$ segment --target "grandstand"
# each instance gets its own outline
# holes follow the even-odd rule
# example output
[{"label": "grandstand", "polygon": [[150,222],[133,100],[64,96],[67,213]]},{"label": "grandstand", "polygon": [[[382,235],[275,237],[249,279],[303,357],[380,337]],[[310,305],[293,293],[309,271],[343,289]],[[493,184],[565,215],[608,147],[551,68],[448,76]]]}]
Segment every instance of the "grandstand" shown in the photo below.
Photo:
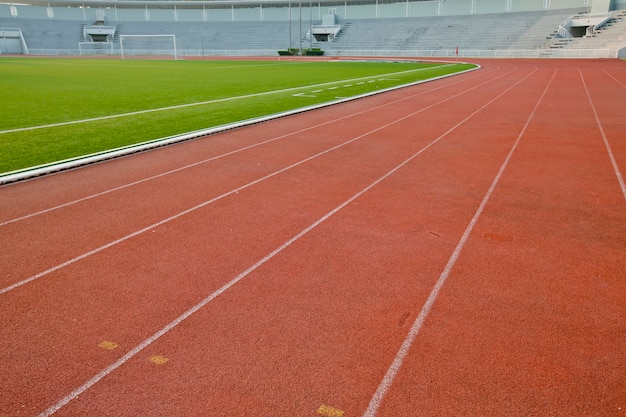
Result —
[{"label": "grandstand", "polygon": [[[0,54],[60,55],[121,55],[120,35],[174,35],[177,56],[276,56],[278,50],[320,48],[328,56],[458,56],[485,57],[497,56],[516,57],[626,57],[626,0],[411,0],[404,1],[382,0],[322,0],[305,2],[290,0],[225,1],[91,0],[27,0],[18,4],[0,2]],[[146,36],[145,49],[137,54],[153,55],[151,48],[162,50],[163,46],[151,46]]]}]

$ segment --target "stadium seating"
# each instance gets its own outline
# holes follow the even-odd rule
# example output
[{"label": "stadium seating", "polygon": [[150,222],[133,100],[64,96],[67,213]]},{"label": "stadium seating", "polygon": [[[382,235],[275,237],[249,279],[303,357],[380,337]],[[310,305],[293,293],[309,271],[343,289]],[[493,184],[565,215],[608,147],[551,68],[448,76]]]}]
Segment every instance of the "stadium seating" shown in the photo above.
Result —
[{"label": "stadium seating", "polygon": [[[591,36],[582,38],[562,38],[557,35],[558,26],[569,17],[580,12],[587,13],[589,9],[559,7],[548,9],[479,13],[445,14],[433,7],[444,3],[431,1],[414,3],[414,9],[409,10],[408,3],[386,4],[379,17],[369,17],[374,4],[357,4],[344,11],[337,11],[338,23],[342,29],[330,42],[318,42],[308,34],[310,24],[319,24],[324,10],[320,9],[304,11],[302,15],[290,7],[252,7],[207,9],[203,8],[151,8],[138,6],[112,9],[38,6],[11,6],[0,3],[0,28],[20,28],[30,54],[71,55],[81,53],[79,43],[89,41],[84,34],[83,28],[96,22],[116,28],[111,48],[86,48],[91,53],[120,53],[119,35],[132,35],[175,34],[179,56],[236,55],[277,55],[277,50],[314,47],[323,49],[326,55],[416,55],[449,56],[460,50],[462,56],[490,56],[488,51],[507,51],[515,56],[514,51],[537,51],[537,55],[554,55],[554,51],[572,51],[582,49],[606,50],[613,54],[626,44],[626,20],[621,12],[615,10],[611,20]],[[464,0],[446,2],[446,7],[454,13],[462,13]],[[497,0],[484,0],[490,11],[497,8]],[[412,16],[425,11],[428,6],[428,12],[441,15]]]},{"label": "stadium seating", "polygon": [[534,49],[543,47],[546,41],[546,35],[558,27],[559,23],[573,12],[570,10],[530,12],[508,14],[495,14],[459,16],[451,16],[396,19],[368,19],[351,21],[351,25],[337,41],[328,45],[328,49],[346,49],[425,50],[455,49],[457,47],[466,50]]}]

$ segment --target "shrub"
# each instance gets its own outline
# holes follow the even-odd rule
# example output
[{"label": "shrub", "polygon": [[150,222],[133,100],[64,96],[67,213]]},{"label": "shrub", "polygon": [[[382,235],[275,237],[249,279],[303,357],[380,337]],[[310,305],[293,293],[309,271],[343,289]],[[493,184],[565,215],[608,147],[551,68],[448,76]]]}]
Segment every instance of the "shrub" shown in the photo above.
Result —
[{"label": "shrub", "polygon": [[324,51],[319,48],[312,48],[310,49],[306,49],[305,51],[305,55],[310,56],[320,56],[324,55]]}]

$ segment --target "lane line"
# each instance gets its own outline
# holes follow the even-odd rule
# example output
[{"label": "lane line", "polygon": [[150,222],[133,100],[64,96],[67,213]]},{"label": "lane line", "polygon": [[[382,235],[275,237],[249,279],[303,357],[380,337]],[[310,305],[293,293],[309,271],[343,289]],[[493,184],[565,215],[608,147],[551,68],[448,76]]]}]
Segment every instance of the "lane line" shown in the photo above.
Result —
[{"label": "lane line", "polygon": [[[398,171],[459,127],[472,117],[497,100],[524,80],[531,76],[536,70],[530,73],[471,114],[382,176],[327,213],[241,273],[158,331],[146,339],[115,362],[94,376],[86,382],[40,414],[39,417],[48,417],[82,394],[108,375],[131,359],[147,347],[169,332],[195,313],[267,262],[354,201],[383,181]],[[424,110],[420,110],[384,125],[354,139],[352,141],[398,123]],[[456,95],[456,97],[481,86],[481,84]],[[510,73],[511,71],[484,83],[489,83]]]},{"label": "lane line", "polygon": [[612,149],[608,140],[592,99],[588,88],[581,70],[579,67],[578,71],[584,87],[588,100],[593,112],[595,119],[597,125],[603,139],[604,143],[606,149],[618,182],[625,200],[626,200],[626,185],[624,181],[623,177],[613,153]]},{"label": "lane line", "polygon": [[362,417],[374,417],[399,371],[415,339],[420,331],[440,292],[455,264],[473,229],[497,185],[524,134],[553,81],[556,75],[556,69],[509,152],[474,215],[470,221],[442,272],[409,332],[373,396]]},{"label": "lane line", "polygon": [[20,221],[79,203],[136,185],[190,168],[228,156],[285,138],[299,134],[306,131],[315,129],[319,127],[334,123],[388,106],[417,97],[476,78],[486,75],[494,71],[490,71],[472,77],[456,80],[450,83],[438,86],[434,88],[405,97],[345,116],[334,119],[309,127],[244,147],[213,157],[209,158],[177,168],[136,181],[116,187],[55,206],[35,212],[2,222],[0,222],[0,227],[12,223]]},{"label": "lane line", "polygon": [[625,88],[626,88],[626,85],[624,84],[616,78],[606,70],[603,71],[606,73],[606,74],[620,85]]},{"label": "lane line", "polygon": [[402,121],[422,112],[483,86],[507,75],[506,73],[497,77],[476,85],[464,91],[448,97],[435,103],[395,120],[363,134],[290,165],[274,172],[243,185],[223,194],[180,212],[106,244],[82,254],[18,282],[4,288],[0,289],[0,295],[37,280],[51,273],[61,269],[139,235],[213,203],[266,180],[335,150],[347,145]]}]

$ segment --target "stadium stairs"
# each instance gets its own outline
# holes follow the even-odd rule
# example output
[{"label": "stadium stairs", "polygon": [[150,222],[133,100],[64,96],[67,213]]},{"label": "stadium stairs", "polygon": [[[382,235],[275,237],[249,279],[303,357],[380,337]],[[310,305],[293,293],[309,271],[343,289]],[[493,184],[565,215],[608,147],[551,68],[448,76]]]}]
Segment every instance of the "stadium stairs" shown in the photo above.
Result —
[{"label": "stadium stairs", "polygon": [[611,12],[611,17],[605,24],[598,28],[591,34],[578,37],[563,38],[554,33],[549,40],[546,47],[552,49],[610,49],[610,56],[615,56],[619,49],[626,46],[626,10],[618,10]]}]

